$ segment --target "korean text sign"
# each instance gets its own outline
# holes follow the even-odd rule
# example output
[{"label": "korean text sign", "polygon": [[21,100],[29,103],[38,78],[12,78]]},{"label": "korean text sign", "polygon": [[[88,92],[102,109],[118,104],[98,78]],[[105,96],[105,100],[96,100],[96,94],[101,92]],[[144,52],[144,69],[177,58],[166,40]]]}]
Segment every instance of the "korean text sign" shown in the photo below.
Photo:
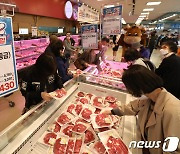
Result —
[{"label": "korean text sign", "polygon": [[14,44],[12,28],[12,18],[8,17],[4,18],[5,17],[0,17],[0,97],[6,95],[15,91],[18,89],[18,82],[16,64],[14,48]]},{"label": "korean text sign", "polygon": [[96,25],[84,25],[86,26],[82,26],[81,28],[82,36],[81,34],[82,38],[82,45],[84,49],[97,49],[98,47],[98,43],[97,39],[98,41],[98,36],[97,32],[98,26]]},{"label": "korean text sign", "polygon": [[121,26],[122,14],[122,5],[118,6],[109,8],[104,8],[103,11],[103,34],[110,35],[115,35],[120,34],[121,30]]}]

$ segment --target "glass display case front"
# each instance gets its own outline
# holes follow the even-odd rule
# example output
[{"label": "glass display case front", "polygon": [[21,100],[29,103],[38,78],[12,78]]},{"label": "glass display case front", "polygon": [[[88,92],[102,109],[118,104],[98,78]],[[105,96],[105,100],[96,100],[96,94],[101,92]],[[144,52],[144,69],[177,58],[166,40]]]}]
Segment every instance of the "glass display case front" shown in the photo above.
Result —
[{"label": "glass display case front", "polygon": [[[77,79],[73,79],[66,83],[64,86],[67,92],[67,94],[61,98],[58,98],[57,95],[53,95],[56,98],[49,102],[43,102],[32,109],[11,125],[0,134],[0,153],[4,154],[11,153],[18,153],[22,154],[27,153],[54,153],[59,143],[60,138],[64,141],[60,141],[61,144],[66,144],[66,149],[69,144],[70,139],[75,138],[74,142],[75,141],[81,140],[81,145],[79,150],[78,147],[75,151],[88,149],[95,144],[101,142],[105,147],[105,151],[109,150],[103,142],[103,138],[105,137],[107,133],[112,135],[118,133],[118,141],[122,142],[127,149],[128,146],[128,142],[132,140],[136,140],[136,128],[135,117],[103,117],[102,111],[106,108],[112,108],[128,103],[132,98],[129,94],[125,93],[113,88],[109,88],[101,86],[96,84],[90,83],[86,80],[86,76],[82,75]],[[72,126],[72,133],[64,132],[65,126]],[[56,137],[54,139],[51,137],[46,140],[45,134],[46,135],[50,133],[54,133]],[[89,133],[95,137],[91,140],[87,137]],[[76,147],[74,144],[74,148]],[[132,149],[128,149],[130,151]]]}]

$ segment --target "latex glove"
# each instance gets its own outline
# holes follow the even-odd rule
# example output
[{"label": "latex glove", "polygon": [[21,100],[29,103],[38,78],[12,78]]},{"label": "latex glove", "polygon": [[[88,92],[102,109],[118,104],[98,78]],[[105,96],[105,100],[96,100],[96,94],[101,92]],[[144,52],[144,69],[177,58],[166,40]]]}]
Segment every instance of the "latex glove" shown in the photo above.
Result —
[{"label": "latex glove", "polygon": [[49,101],[53,98],[52,97],[49,93],[45,92],[41,92],[41,97],[44,99],[42,100]]}]

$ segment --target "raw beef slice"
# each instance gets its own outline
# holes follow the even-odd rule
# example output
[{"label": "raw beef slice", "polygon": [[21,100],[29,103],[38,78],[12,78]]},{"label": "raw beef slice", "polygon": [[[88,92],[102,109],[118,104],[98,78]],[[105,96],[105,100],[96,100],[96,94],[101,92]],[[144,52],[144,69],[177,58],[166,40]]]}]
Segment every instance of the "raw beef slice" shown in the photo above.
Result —
[{"label": "raw beef slice", "polygon": [[74,149],[74,153],[75,153],[79,154],[81,149],[82,143],[82,139],[76,139],[76,141]]},{"label": "raw beef slice", "polygon": [[106,150],[103,144],[101,143],[103,142],[98,141],[100,142],[96,142],[94,145],[95,150],[99,153],[97,154],[104,154]]},{"label": "raw beef slice", "polygon": [[81,104],[77,104],[75,110],[78,115],[79,115],[82,109],[82,105]]},{"label": "raw beef slice", "polygon": [[75,143],[73,139],[69,139],[66,151],[66,154],[73,154],[74,145]]},{"label": "raw beef slice", "polygon": [[70,122],[71,118],[70,120],[67,115],[64,113],[62,113],[59,117],[57,121],[61,124],[66,124],[66,123]]},{"label": "raw beef slice", "polygon": [[110,121],[109,115],[101,114],[100,114],[96,116],[95,121],[97,124],[97,125],[102,126],[109,126],[111,123],[111,119]]},{"label": "raw beef slice", "polygon": [[92,111],[87,108],[85,108],[82,112],[81,114],[84,119],[89,120],[90,118],[91,113],[92,115]]},{"label": "raw beef slice", "polygon": [[86,143],[86,144],[91,142],[95,140],[94,134],[89,130],[86,130],[85,134],[85,138],[84,143]]},{"label": "raw beef slice", "polygon": [[128,154],[128,150],[126,146],[121,140],[120,138],[115,138],[112,136],[110,136],[107,142],[107,146],[109,149],[108,150],[109,154],[116,154],[114,153],[123,154]]},{"label": "raw beef slice", "polygon": [[75,125],[72,130],[75,132],[82,133],[84,133],[87,128],[86,126],[81,123],[79,123]]},{"label": "raw beef slice", "polygon": [[76,95],[79,97],[84,97],[86,95],[82,92],[80,92]]},{"label": "raw beef slice", "polygon": [[49,143],[49,140],[52,138],[56,139],[57,135],[54,133],[48,133],[48,135],[47,133],[43,139],[45,144],[51,145],[53,145]]},{"label": "raw beef slice", "polygon": [[66,127],[63,131],[64,134],[70,137],[72,137],[72,130],[74,126],[72,125],[70,125]]},{"label": "raw beef slice", "polygon": [[61,138],[60,138],[58,139],[57,139],[54,145],[54,146],[53,150],[54,154],[64,154],[66,151],[66,146],[68,145],[64,144],[61,144]]},{"label": "raw beef slice", "polygon": [[76,105],[72,104],[68,107],[67,112],[72,113],[72,110],[76,107],[74,106]]}]

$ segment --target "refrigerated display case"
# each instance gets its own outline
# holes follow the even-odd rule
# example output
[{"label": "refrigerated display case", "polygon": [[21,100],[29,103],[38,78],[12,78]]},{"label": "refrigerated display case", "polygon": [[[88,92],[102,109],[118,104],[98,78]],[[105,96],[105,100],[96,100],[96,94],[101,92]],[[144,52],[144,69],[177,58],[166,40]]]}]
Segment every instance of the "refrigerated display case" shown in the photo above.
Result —
[{"label": "refrigerated display case", "polygon": [[39,56],[42,52],[43,53],[48,44],[48,40],[46,38],[42,38],[40,39],[24,40],[19,41],[15,41],[14,43],[15,47],[16,63],[17,70],[19,70],[25,68],[34,64],[36,60]]},{"label": "refrigerated display case", "polygon": [[113,87],[121,90],[126,91],[125,85],[123,83],[121,79],[122,75],[122,74],[124,71],[124,69],[127,69],[128,65],[127,63],[121,62],[107,61],[105,62],[109,63],[109,66],[108,66],[102,62],[100,64],[102,69],[103,70],[99,72],[97,68],[95,66],[91,66],[87,68],[84,72],[85,73],[87,77],[87,81],[98,84],[104,85],[109,87]]},{"label": "refrigerated display case", "polygon": [[[52,153],[52,148],[41,143],[39,141],[43,133],[47,131],[50,125],[54,123],[56,118],[62,113],[64,113],[70,104],[77,104],[76,99],[79,92],[88,93],[96,96],[105,98],[107,96],[112,96],[116,98],[123,105],[134,99],[129,94],[125,93],[113,88],[109,88],[94,84],[90,84],[82,74],[78,79],[73,79],[67,82],[64,86],[67,92],[66,96],[55,100],[55,99],[49,102],[43,102],[33,108],[28,112],[8,127],[4,131],[0,133],[0,153],[3,154],[11,153],[26,154],[24,153],[33,154]],[[135,140],[139,140],[136,133],[137,130],[136,125],[136,118],[131,116],[125,116],[120,118],[120,122],[116,129],[119,135],[128,148],[129,141]],[[141,154],[141,151],[136,149],[129,149],[130,152],[138,154]],[[98,132],[96,132],[96,133],[98,137]]]},{"label": "refrigerated display case", "polygon": [[[40,38],[40,39],[22,40],[18,41],[14,41],[15,50],[16,60],[16,64],[17,70],[23,70],[21,69],[26,68],[32,65],[36,62],[36,60],[45,50],[49,43],[49,38]],[[75,41],[76,42],[75,45],[78,45],[79,39],[79,35],[72,35],[72,37]],[[57,37],[59,38],[59,39],[63,41],[65,37],[66,36]]]}]

